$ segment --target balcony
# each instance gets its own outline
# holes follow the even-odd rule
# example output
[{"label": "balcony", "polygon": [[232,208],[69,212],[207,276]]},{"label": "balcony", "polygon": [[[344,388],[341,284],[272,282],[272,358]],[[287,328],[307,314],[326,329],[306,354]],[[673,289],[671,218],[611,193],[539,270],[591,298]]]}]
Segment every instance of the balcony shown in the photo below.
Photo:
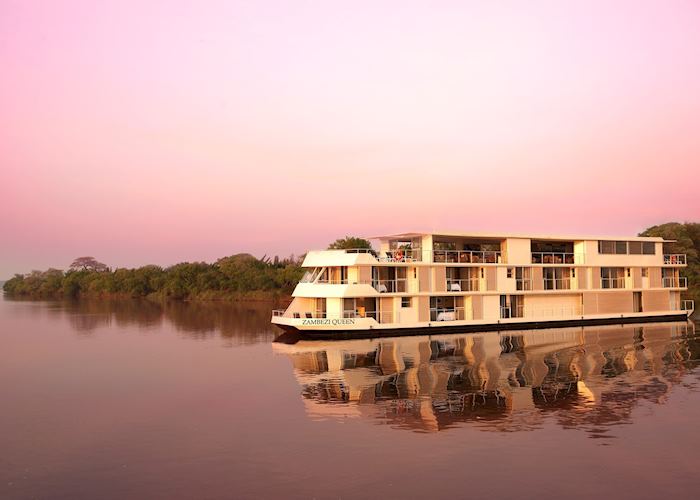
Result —
[{"label": "balcony", "polygon": [[[556,278],[554,279],[544,279],[544,290],[571,290],[571,278]],[[623,287],[624,285],[624,279],[623,281]]]},{"label": "balcony", "polygon": [[502,255],[500,251],[480,251],[458,250],[433,250],[433,262],[440,263],[502,263]]},{"label": "balcony", "polygon": [[387,279],[385,280],[372,280],[372,287],[380,293],[407,293],[407,279]]},{"label": "balcony", "polygon": [[451,321],[457,321],[465,319],[465,314],[464,307],[456,307],[452,308],[430,308],[430,321],[434,322]]},{"label": "balcony", "polygon": [[383,254],[380,252],[376,252],[377,259],[381,262],[418,262],[422,261],[422,248],[400,248],[384,252]]},{"label": "balcony", "polygon": [[355,310],[343,310],[343,318],[358,319],[367,318],[371,318],[380,323],[394,323],[394,317],[393,312],[389,311],[379,312],[381,311],[367,311],[363,312]]},{"label": "balcony", "polygon": [[686,265],[687,261],[686,258],[686,254],[664,254],[664,265]]},{"label": "balcony", "polygon": [[625,288],[625,277],[601,277],[601,288],[606,289],[620,289]]},{"label": "balcony", "polygon": [[687,277],[665,277],[662,279],[664,288],[687,288]]},{"label": "balcony", "polygon": [[[293,312],[290,316],[296,319],[305,319],[326,318],[326,311],[303,311],[301,312]],[[287,310],[281,309],[277,309],[272,311],[272,317],[284,317]]]},{"label": "balcony", "polygon": [[537,264],[574,264],[576,259],[574,253],[555,252],[532,252],[532,263]]},{"label": "balcony", "polygon": [[[347,278],[340,279],[319,279],[311,283],[318,284],[343,285],[371,284],[371,282],[366,280],[350,280]],[[304,283],[303,281],[299,283]]]},{"label": "balcony", "polygon": [[447,278],[446,283],[446,290],[449,292],[456,292],[475,291],[479,290],[479,278],[461,279]]}]

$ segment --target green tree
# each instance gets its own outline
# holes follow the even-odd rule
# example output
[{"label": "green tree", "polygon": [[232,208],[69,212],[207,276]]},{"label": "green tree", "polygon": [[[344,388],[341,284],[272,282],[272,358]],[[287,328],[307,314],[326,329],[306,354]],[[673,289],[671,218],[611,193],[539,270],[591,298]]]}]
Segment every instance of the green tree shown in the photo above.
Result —
[{"label": "green tree", "polygon": [[345,236],[347,237],[338,239],[329,245],[327,249],[372,249],[371,242],[365,239],[359,237],[351,236]]},{"label": "green tree", "polygon": [[654,236],[675,241],[664,244],[664,253],[673,253],[686,254],[687,258],[687,268],[681,272],[688,278],[688,296],[696,301],[696,307],[700,307],[700,223],[685,223],[671,222],[651,227],[640,233],[640,236]]}]

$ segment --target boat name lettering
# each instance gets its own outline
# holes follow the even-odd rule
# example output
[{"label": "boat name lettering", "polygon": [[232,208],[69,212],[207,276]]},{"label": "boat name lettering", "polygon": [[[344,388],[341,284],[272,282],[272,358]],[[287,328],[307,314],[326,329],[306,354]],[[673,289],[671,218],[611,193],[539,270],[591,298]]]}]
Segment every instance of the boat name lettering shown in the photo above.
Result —
[{"label": "boat name lettering", "polygon": [[351,318],[335,319],[322,318],[320,319],[302,319],[302,325],[330,325],[334,326],[343,325],[355,325],[355,320]]}]

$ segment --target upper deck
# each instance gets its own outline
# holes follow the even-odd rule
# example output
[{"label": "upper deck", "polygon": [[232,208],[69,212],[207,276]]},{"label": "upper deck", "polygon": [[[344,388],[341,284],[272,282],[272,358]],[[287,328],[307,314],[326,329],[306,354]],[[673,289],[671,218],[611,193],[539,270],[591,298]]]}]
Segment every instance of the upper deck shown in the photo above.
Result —
[{"label": "upper deck", "polygon": [[642,237],[523,235],[503,235],[476,233],[439,232],[435,233],[404,233],[370,238],[379,242],[378,249],[357,249],[312,251],[307,254],[303,267],[375,265],[426,264],[448,264],[452,266],[619,266],[653,267],[658,266],[682,267],[686,265],[686,255],[674,253],[667,247],[675,241],[657,237]]}]

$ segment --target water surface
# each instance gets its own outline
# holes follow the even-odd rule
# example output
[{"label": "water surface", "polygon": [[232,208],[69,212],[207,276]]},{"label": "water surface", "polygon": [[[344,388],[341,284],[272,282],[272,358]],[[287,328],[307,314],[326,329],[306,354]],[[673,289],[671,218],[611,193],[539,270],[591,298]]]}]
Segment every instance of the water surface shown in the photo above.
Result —
[{"label": "water surface", "polygon": [[280,332],[268,323],[272,306],[261,304],[158,304],[142,301],[56,303],[0,301],[0,498],[318,498],[553,497],[684,498],[696,496],[700,441],[697,426],[700,417],[699,344],[692,323],[676,323],[331,342],[323,341],[273,342]]}]

